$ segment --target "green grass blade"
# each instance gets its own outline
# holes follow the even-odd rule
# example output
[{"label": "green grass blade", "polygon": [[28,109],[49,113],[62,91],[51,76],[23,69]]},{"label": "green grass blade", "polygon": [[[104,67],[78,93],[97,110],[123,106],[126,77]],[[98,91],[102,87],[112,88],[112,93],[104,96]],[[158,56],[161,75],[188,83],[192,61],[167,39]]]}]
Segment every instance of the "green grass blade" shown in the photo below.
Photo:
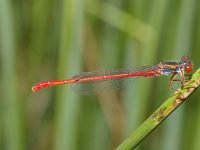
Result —
[{"label": "green grass blade", "polygon": [[200,69],[198,69],[193,75],[191,80],[188,82],[172,96],[165,101],[146,121],[133,133],[126,139],[125,138],[124,142],[117,147],[117,150],[129,150],[136,147],[144,138],[166,119],[169,115],[185,101],[198,87],[200,84]]},{"label": "green grass blade", "polygon": [[[135,38],[139,41],[142,42],[146,42],[152,38],[154,34],[154,30],[149,26],[140,20],[134,17],[123,11],[111,4],[106,2],[102,2],[101,4],[104,11],[101,10],[100,3],[97,1],[96,0],[94,4],[94,1],[88,0],[88,7],[87,12],[99,18],[120,30],[126,33],[130,36]],[[120,17],[120,22],[119,20]]]},{"label": "green grass blade", "polygon": [[19,104],[16,83],[16,57],[15,53],[16,47],[15,48],[14,28],[13,15],[11,6],[9,3],[10,1],[5,0],[1,0],[0,3],[0,44],[1,54],[2,72],[1,70],[2,78],[2,93],[1,98],[3,118],[3,132],[5,137],[4,138],[5,143],[4,148],[8,150],[23,150],[23,142],[22,140],[23,134],[21,126],[22,121],[20,116],[19,109]]},{"label": "green grass blade", "polygon": [[[81,59],[80,55],[83,48],[82,46],[83,24],[83,1],[77,0],[71,0],[69,1],[65,1],[63,5],[62,21],[61,34],[61,47],[59,53],[58,78],[64,78],[68,75],[75,74],[81,66]],[[79,113],[79,98],[70,91],[64,87],[57,92],[56,111],[56,124],[55,147],[56,150],[64,150],[69,149],[71,150],[76,149],[76,143],[77,139],[76,134],[78,111]]]}]

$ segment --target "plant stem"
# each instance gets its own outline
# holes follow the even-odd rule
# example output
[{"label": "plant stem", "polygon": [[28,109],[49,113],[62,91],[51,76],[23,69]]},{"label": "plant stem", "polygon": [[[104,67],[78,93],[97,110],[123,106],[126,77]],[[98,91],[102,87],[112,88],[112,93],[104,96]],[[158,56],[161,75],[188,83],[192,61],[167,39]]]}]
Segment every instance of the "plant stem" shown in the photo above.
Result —
[{"label": "plant stem", "polygon": [[200,67],[193,75],[190,81],[185,83],[185,85],[179,89],[169,98],[144,122],[141,126],[119,145],[116,149],[119,150],[129,150],[134,148],[151,132],[168,117],[171,113],[187,99],[199,86],[200,84]]}]

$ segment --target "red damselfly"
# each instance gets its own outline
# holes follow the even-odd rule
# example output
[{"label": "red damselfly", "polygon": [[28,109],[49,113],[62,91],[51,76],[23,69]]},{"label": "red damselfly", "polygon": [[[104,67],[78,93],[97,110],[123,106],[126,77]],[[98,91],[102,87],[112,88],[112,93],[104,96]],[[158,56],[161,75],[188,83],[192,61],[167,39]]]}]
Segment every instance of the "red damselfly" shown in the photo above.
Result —
[{"label": "red damselfly", "polygon": [[187,56],[183,56],[180,61],[171,61],[161,62],[155,65],[145,66],[140,67],[136,68],[130,68],[118,70],[102,71],[98,71],[79,73],[81,74],[76,75],[70,79],[62,80],[55,80],[43,82],[41,82],[37,84],[32,87],[32,91],[37,91],[47,87],[52,86],[66,84],[71,84],[72,88],[73,89],[78,92],[84,94],[99,93],[111,91],[120,89],[127,85],[127,80],[129,84],[129,79],[131,79],[135,77],[141,77],[139,76],[146,77],[168,75],[172,74],[172,76],[168,85],[170,87],[172,82],[176,80],[175,78],[179,73],[180,77],[179,81],[180,81],[182,85],[185,81],[185,73],[188,73],[193,71],[193,65],[189,57]]}]

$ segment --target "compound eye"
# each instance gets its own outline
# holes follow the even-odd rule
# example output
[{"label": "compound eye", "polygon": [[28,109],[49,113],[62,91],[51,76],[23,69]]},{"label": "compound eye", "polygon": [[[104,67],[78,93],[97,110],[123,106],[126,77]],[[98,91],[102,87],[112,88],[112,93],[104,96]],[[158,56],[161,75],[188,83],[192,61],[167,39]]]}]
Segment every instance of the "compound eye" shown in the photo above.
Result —
[{"label": "compound eye", "polygon": [[188,73],[193,71],[193,67],[192,64],[188,64],[188,66],[187,64],[184,70],[186,70],[184,71]]}]

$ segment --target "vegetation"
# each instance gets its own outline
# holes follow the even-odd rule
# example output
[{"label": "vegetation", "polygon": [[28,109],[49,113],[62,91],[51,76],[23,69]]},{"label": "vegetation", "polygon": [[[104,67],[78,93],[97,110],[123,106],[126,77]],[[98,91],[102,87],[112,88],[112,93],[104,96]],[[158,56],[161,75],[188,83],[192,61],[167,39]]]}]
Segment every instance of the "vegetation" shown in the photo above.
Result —
[{"label": "vegetation", "polygon": [[[197,69],[200,62],[199,56],[200,38],[200,0],[179,0],[175,2],[171,0],[134,0],[130,1],[126,0],[117,1],[111,0],[107,1],[103,0],[37,0],[33,1],[17,0],[13,1],[7,0],[0,0],[0,7],[0,83],[0,149],[11,150],[47,150],[79,150],[104,150],[116,148],[156,110],[172,93],[166,86],[171,77],[141,78],[134,80],[133,86],[121,91],[103,95],[83,96],[73,93],[67,85],[49,88],[33,94],[30,87],[37,82],[54,79],[64,79],[69,78],[75,74],[85,71],[113,69],[156,64],[164,60],[179,60],[182,55],[190,55]],[[143,141],[138,145],[137,150],[180,150],[198,150],[200,146],[200,109],[199,92],[197,91],[166,120]],[[172,85],[178,88],[180,84]]]}]

